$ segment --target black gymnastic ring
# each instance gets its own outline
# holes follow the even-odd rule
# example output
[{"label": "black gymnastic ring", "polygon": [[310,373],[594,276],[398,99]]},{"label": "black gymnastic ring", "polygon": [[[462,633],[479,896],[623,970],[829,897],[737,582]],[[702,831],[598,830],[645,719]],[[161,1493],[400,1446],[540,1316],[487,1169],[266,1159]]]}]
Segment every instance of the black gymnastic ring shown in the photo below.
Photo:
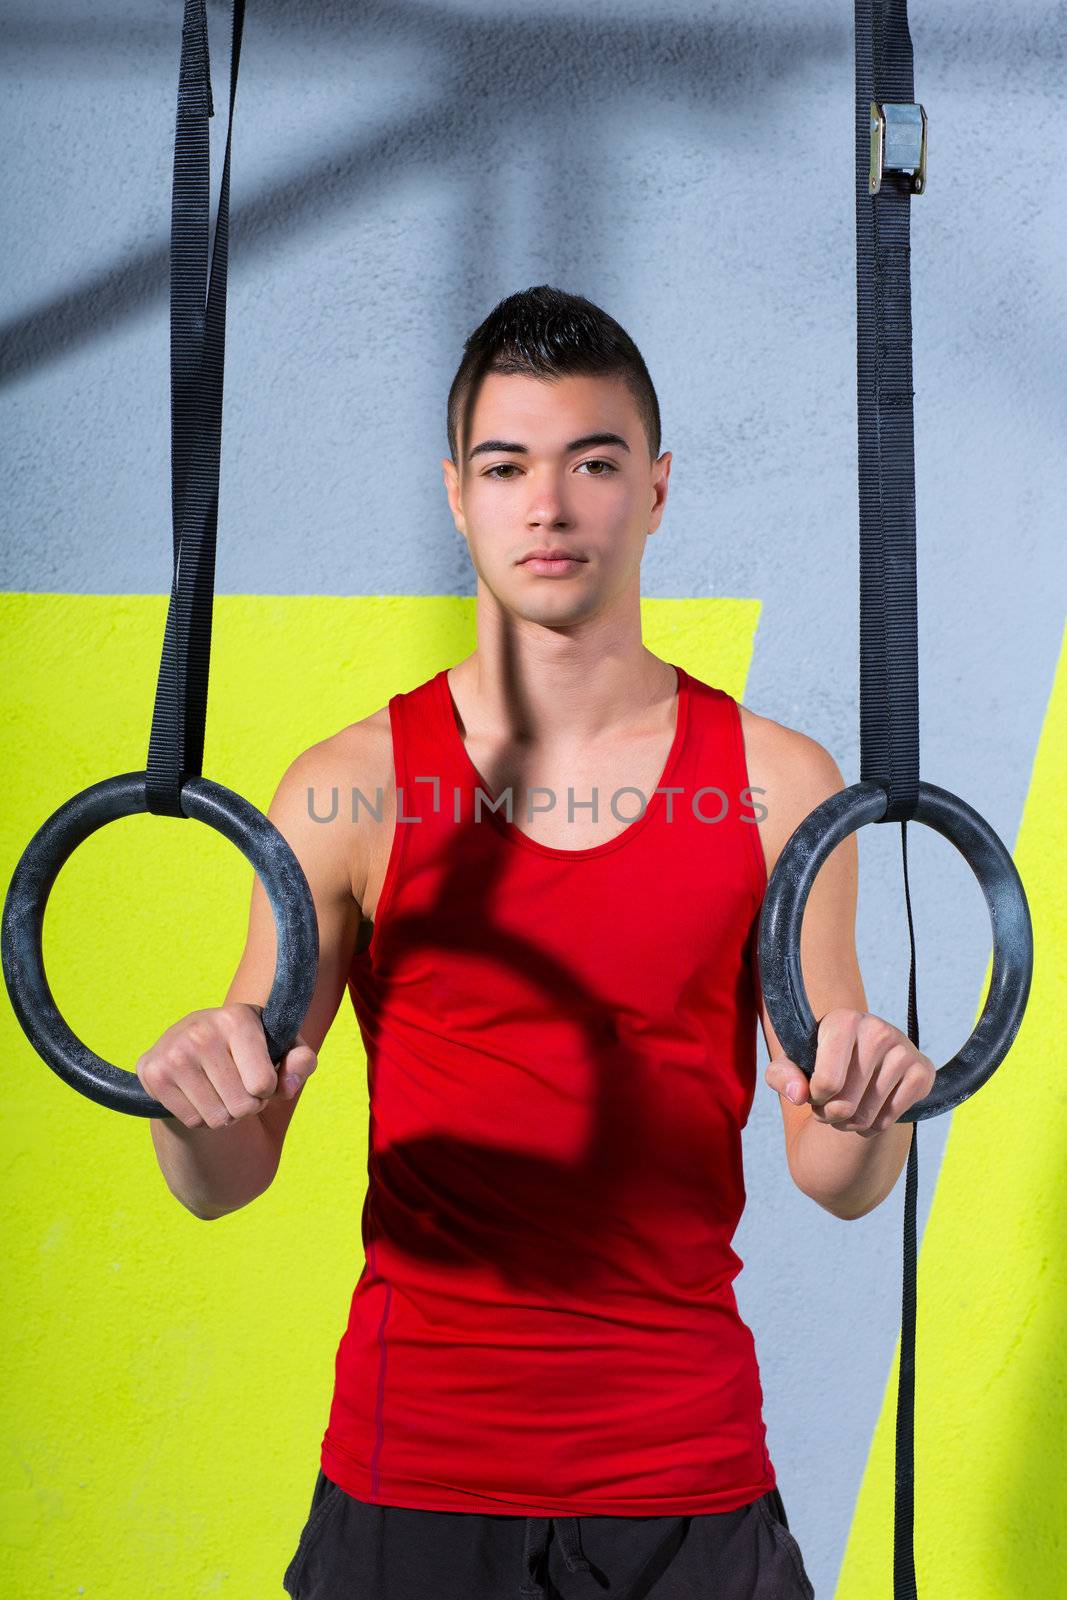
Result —
[{"label": "black gymnastic ring", "polygon": [[[108,822],[147,810],[145,771],[122,774],[90,786],[60,806],[36,832],[21,856],[6,894],[0,937],[3,969],[10,999],[22,1027],[37,1053],[69,1085],[103,1106],[137,1116],[163,1118],[174,1115],[148,1093],[135,1072],[118,1069],[88,1049],[71,1030],[54,1003],[43,965],[42,927],[47,900],[60,869],[79,844]],[[276,1065],[299,1031],[314,992],[318,960],[318,931],[314,904],[304,872],[286,840],[265,815],[234,792],[199,775],[184,780],[180,802],[183,813],[218,830],[242,851],[263,883],[273,909],[277,936],[277,957],[273,983],[261,1016],[271,1062]]]},{"label": "black gymnastic ring", "polygon": [[[974,872],[989,908],[993,937],[993,967],[986,1003],[974,1029],[960,1051],[938,1072],[931,1092],[896,1119],[907,1124],[938,1115],[962,1103],[986,1082],[1005,1057],[1021,1023],[1029,994],[1033,964],[1033,931],[1025,890],[1008,850],[988,822],[962,800],[945,789],[920,781],[914,821],[933,827],[957,848]],[[788,1058],[812,1077],[819,1031],[805,992],[800,961],[800,931],[808,895],[820,869],[834,847],[864,824],[880,820],[889,804],[883,787],[865,780],[836,793],[811,812],[791,835],[770,877],[760,914],[758,957],[763,995],[774,1030]]]}]

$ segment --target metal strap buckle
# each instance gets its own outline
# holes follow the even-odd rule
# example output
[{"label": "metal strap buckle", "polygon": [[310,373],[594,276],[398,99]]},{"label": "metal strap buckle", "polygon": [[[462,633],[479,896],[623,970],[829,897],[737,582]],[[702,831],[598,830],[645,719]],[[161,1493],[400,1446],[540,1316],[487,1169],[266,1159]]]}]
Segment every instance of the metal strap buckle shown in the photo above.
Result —
[{"label": "metal strap buckle", "polygon": [[923,105],[915,103],[887,103],[883,105],[871,101],[871,157],[869,191],[872,196],[879,193],[885,172],[890,171],[906,174],[910,181],[907,186],[912,194],[921,194],[925,190],[927,150],[927,118]]}]

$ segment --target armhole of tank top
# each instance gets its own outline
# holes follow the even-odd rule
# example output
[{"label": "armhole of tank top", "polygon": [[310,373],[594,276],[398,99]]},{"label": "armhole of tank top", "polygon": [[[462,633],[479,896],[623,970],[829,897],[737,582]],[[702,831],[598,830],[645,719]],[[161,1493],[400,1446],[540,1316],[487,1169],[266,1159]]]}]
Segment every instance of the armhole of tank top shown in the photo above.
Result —
[{"label": "armhole of tank top", "polygon": [[[759,832],[758,822],[754,816],[747,818],[739,813],[739,826],[750,842],[750,858],[753,874],[753,884],[757,905],[761,903],[764,897],[768,881],[765,858]],[[729,694],[729,716],[732,723],[738,770],[742,780],[739,795],[741,809],[755,810],[747,764],[739,703]],[[740,798],[746,790],[749,796],[747,801]]]},{"label": "armhole of tank top", "polygon": [[402,796],[406,783],[406,772],[403,755],[402,714],[399,709],[399,695],[389,700],[389,709],[396,798],[394,823],[389,856],[373,921],[373,930],[371,940],[358,956],[367,957],[379,936],[384,919],[388,913],[400,867],[404,841],[404,830],[401,822]]}]

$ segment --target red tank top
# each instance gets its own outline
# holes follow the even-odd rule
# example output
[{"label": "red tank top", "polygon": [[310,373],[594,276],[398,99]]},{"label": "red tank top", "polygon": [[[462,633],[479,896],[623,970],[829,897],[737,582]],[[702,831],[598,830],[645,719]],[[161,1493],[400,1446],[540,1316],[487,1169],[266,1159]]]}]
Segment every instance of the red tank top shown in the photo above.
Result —
[{"label": "red tank top", "polygon": [[348,982],[369,1065],[370,1138],[362,1233],[366,1259],[336,1356],[335,1386],[320,1458],[325,1474],[361,1501],[420,1509],[535,1515],[673,1515],[735,1510],[774,1487],[753,1338],[738,1309],[731,1283],[743,1264],[730,1245],[745,1202],[740,1135],[755,1095],[755,928],[766,880],[735,699],[678,669],[676,732],[655,794],[623,789],[597,803],[632,822],[613,839],[579,850],[535,842],[493,802],[463,743],[445,670],[390,703],[398,814],[370,946],[354,956]]}]

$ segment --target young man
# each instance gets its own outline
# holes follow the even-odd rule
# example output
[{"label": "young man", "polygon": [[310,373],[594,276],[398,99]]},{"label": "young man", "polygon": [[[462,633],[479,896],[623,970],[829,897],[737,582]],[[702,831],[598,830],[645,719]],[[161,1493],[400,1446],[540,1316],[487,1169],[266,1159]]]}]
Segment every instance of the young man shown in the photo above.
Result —
[{"label": "young man", "polygon": [[295,1600],[457,1600],[594,1595],[780,1600],[813,1594],[766,1449],[757,1358],[731,1286],[742,1263],[729,1246],[744,1205],[740,1136],[755,1093],[755,1026],[761,1020],[771,1059],[765,1080],[780,1095],[789,1173],[804,1193],[841,1219],[864,1216],[894,1188],[912,1133],[895,1119],[930,1090],[934,1068],[893,1025],[868,1014],[853,941],[857,859],[853,836],[830,856],[808,900],[801,963],[821,1034],[813,1079],[784,1057],[760,997],[754,942],[765,881],[796,824],[844,782],[832,757],[814,739],[756,714],[643,647],[639,608],[641,555],[664,514],[671,461],[646,365],[622,327],[585,299],[542,286],[504,299],[469,339],[448,399],[447,499],[477,574],[477,647],[470,657],[299,756],[282,779],[269,814],[300,857],[317,905],[322,952],[316,992],[299,1040],[274,1074],[257,1017],[273,978],[276,939],[266,895],[256,882],[247,947],[224,1006],[183,1019],[137,1064],[141,1079],[176,1115],[151,1127],[168,1184],[196,1215],[215,1218],[248,1203],[272,1183],[297,1097],[348,986],[367,1052],[370,1095],[369,1185],[362,1219],[366,1259],[337,1356],[334,1393],[309,1517],[283,1582]]}]

